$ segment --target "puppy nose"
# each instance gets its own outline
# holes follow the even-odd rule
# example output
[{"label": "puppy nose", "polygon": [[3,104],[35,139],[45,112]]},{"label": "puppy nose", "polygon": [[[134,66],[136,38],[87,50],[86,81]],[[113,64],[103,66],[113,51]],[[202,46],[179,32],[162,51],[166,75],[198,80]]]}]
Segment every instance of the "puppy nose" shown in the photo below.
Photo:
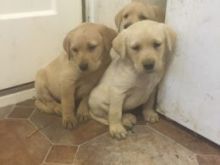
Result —
[{"label": "puppy nose", "polygon": [[155,61],[153,60],[147,60],[149,61],[145,61],[143,64],[144,69],[145,67],[145,70],[153,70],[155,65]]},{"label": "puppy nose", "polygon": [[82,71],[86,71],[88,68],[88,63],[81,63],[79,66],[80,70]]}]

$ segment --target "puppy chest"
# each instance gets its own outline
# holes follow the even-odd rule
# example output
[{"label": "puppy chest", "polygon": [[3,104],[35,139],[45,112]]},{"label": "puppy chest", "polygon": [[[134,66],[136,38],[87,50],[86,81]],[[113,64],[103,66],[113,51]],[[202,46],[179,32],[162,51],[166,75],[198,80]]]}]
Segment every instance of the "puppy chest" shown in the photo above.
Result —
[{"label": "puppy chest", "polygon": [[142,80],[135,82],[137,83],[133,85],[135,86],[129,90],[128,93],[127,97],[124,104],[124,108],[127,109],[132,109],[145,103],[146,103],[150,96],[156,86],[158,82],[158,79],[145,79],[147,80]]},{"label": "puppy chest", "polygon": [[84,96],[88,95],[95,85],[95,83],[91,81],[89,82],[81,82],[81,83],[77,85],[76,94],[77,97],[80,98],[84,97]]}]

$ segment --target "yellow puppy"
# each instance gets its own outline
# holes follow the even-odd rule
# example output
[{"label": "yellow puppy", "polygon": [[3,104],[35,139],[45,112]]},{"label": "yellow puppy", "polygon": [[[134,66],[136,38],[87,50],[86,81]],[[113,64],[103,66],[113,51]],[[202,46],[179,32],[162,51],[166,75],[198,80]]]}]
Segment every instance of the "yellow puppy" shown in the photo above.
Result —
[{"label": "yellow puppy", "polygon": [[125,137],[127,132],[126,128],[131,129],[137,120],[134,115],[128,113],[124,114],[122,113],[133,109],[143,104],[145,120],[154,121],[158,119],[157,113],[152,108],[152,96],[154,95],[154,91],[157,85],[161,80],[165,73],[167,66],[167,58],[172,52],[174,48],[176,35],[174,31],[165,24],[152,21],[140,21],[123,30],[113,41],[113,48],[111,52],[118,54],[113,59],[98,85],[91,92],[89,100],[90,111],[92,118],[104,124],[109,125],[110,133],[113,137],[120,139]]},{"label": "yellow puppy", "polygon": [[[37,98],[35,103],[38,109],[45,112],[50,113],[54,113],[61,114],[64,127],[68,128],[72,128],[77,125],[77,119],[75,114],[77,109],[77,114],[79,121],[84,120],[88,118],[88,96],[91,90],[97,83],[106,69],[110,62],[109,52],[113,38],[118,34],[113,30],[105,26],[91,23],[83,23],[68,34],[64,40],[63,45],[66,52],[55,59],[48,65],[44,68],[38,71],[35,82],[35,86],[37,94]],[[78,109],[75,104],[76,100],[80,101]]]},{"label": "yellow puppy", "polygon": [[116,16],[115,19],[115,23],[119,31],[120,31],[123,29],[125,29],[134,23],[139,21],[146,20],[151,20],[159,22],[164,22],[165,16],[165,11],[161,8],[157,6],[141,2],[135,1],[133,1],[127,5],[122,9],[119,12]]}]

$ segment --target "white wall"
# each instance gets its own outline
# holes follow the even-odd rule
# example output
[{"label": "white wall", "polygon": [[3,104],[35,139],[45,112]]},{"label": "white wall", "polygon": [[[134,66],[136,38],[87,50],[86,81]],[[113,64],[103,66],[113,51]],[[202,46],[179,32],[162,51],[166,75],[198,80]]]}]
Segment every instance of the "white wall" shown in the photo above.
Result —
[{"label": "white wall", "polygon": [[215,142],[220,144],[220,16],[219,18],[220,12],[219,8],[220,4],[220,0],[211,0],[213,1],[205,0],[168,0],[166,22],[172,26],[176,31],[178,35],[178,45],[176,53],[164,82],[159,93],[159,103],[162,113],[176,121]]}]

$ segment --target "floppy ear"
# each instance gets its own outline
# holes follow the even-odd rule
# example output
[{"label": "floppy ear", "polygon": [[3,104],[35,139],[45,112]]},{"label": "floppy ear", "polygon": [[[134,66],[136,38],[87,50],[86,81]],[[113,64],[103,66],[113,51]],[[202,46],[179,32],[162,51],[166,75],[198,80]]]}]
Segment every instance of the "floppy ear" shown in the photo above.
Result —
[{"label": "floppy ear", "polygon": [[173,52],[175,48],[176,42],[176,34],[168,25],[164,25],[165,27],[165,33],[167,45],[169,52]]},{"label": "floppy ear", "polygon": [[123,30],[113,41],[113,48],[118,55],[120,55],[121,58],[124,58],[126,55],[126,45],[125,41],[126,43],[126,38],[125,36],[126,30]]},{"label": "floppy ear", "polygon": [[122,16],[124,9],[121,9],[117,14],[115,17],[115,23],[117,27],[118,30],[120,30],[120,26],[122,21]]},{"label": "floppy ear", "polygon": [[67,55],[69,60],[71,59],[70,55],[71,57],[70,52],[70,33],[68,33],[65,38],[63,42],[63,47],[66,52]]},{"label": "floppy ear", "polygon": [[152,7],[155,17],[155,21],[160,22],[164,22],[165,20],[165,10],[158,6],[154,5],[152,5]]},{"label": "floppy ear", "polygon": [[117,36],[117,32],[114,30],[105,26],[101,26],[101,28],[100,32],[102,36],[104,43],[106,51],[107,51],[109,52],[112,46],[112,40]]}]

